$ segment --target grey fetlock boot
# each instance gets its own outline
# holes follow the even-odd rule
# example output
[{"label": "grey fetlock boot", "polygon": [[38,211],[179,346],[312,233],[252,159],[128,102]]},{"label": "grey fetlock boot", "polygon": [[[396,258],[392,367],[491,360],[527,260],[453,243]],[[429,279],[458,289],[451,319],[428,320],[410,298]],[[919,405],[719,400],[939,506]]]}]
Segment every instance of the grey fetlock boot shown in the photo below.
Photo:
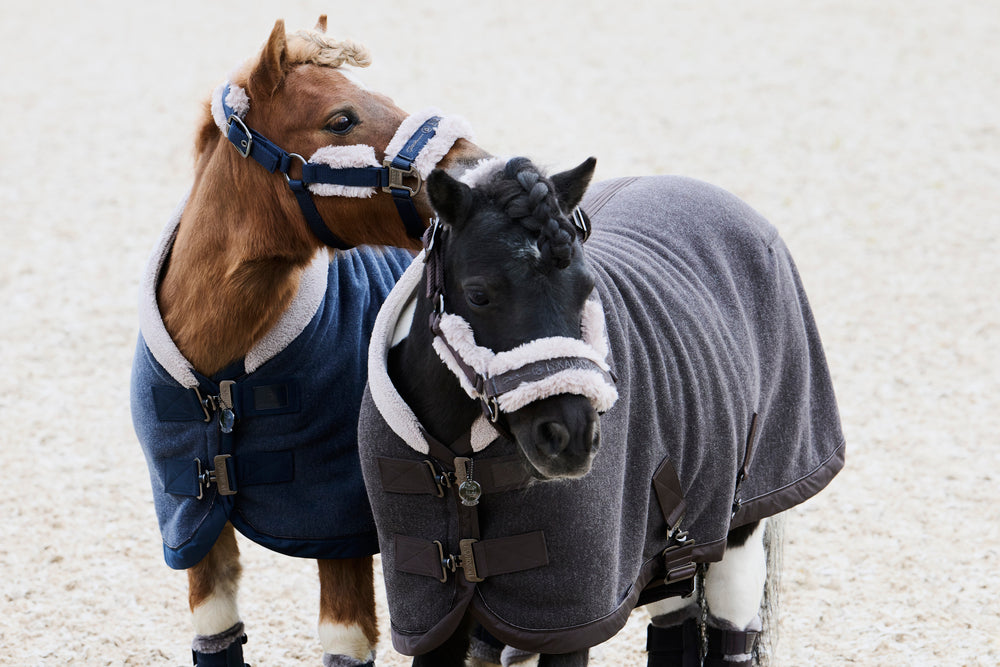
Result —
[{"label": "grey fetlock boot", "polygon": [[247,667],[244,662],[242,646],[246,643],[247,639],[242,622],[238,622],[231,628],[217,635],[205,636],[200,635],[196,636],[192,644],[192,656],[193,664],[197,667]]},{"label": "grey fetlock boot", "polygon": [[665,627],[660,627],[650,624],[647,628],[647,648],[648,654],[647,667],[701,667],[701,636],[699,623],[693,619],[689,619],[680,625]]}]

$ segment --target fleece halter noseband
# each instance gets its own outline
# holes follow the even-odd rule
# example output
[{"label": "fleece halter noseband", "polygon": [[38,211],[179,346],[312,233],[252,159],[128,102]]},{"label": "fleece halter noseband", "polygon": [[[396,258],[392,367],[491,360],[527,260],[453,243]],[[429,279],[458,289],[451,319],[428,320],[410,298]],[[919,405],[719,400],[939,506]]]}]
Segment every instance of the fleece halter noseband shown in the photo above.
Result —
[{"label": "fleece halter noseband", "polygon": [[[421,119],[416,114],[403,121],[386,150],[386,159],[378,167],[372,147],[362,145],[322,147],[308,161],[301,155],[284,150],[245,123],[244,118],[249,108],[249,99],[242,87],[226,82],[216,90],[213,100],[213,115],[222,132],[244,158],[251,157],[271,173],[278,172],[283,174],[313,234],[325,244],[338,249],[348,249],[352,246],[335,235],[325,223],[312,198],[313,194],[327,195],[368,196],[378,188],[392,195],[396,208],[409,236],[419,239],[425,229],[412,198],[419,192],[426,169],[417,164],[422,152],[436,140],[435,152],[443,155],[458,138],[469,138],[469,133],[463,123],[454,119],[445,119],[429,110],[422,113],[423,119],[407,138],[402,133]],[[301,163],[301,177],[294,180],[289,173],[295,161]],[[441,134],[438,128],[444,124],[449,125],[449,132]],[[398,150],[390,157],[389,148],[401,143]],[[416,179],[412,187],[403,182],[409,178]]]},{"label": "fleece halter noseband", "polygon": [[[448,231],[436,218],[424,234],[426,295],[433,305],[430,321],[434,349],[470,397],[480,401],[485,417],[502,432],[508,429],[498,424],[502,414],[513,412],[536,400],[560,394],[576,394],[588,398],[595,410],[602,414],[617,401],[616,381],[606,361],[608,350],[603,311],[597,300],[587,300],[581,323],[583,340],[564,337],[547,337],[533,340],[509,351],[497,353],[476,344],[471,326],[462,317],[445,311],[443,254]],[[580,235],[586,233],[578,221]]]}]

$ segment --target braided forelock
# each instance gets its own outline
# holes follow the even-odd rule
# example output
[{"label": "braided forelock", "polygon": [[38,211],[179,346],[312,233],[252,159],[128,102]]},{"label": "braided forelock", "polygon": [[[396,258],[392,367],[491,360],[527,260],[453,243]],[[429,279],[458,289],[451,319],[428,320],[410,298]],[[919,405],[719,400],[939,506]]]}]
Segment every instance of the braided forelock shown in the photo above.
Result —
[{"label": "braided forelock", "polygon": [[310,63],[335,68],[345,64],[361,67],[368,67],[371,63],[371,56],[367,47],[348,39],[338,40],[314,30],[301,30],[289,36],[287,43],[288,55],[291,64]]},{"label": "braided forelock", "polygon": [[575,229],[567,218],[561,213],[551,181],[540,173],[531,161],[522,157],[509,160],[494,182],[497,202],[508,217],[520,223],[524,228],[537,235],[537,242],[541,261],[547,265],[551,264],[561,269],[569,265],[573,255],[573,242],[575,238]]}]

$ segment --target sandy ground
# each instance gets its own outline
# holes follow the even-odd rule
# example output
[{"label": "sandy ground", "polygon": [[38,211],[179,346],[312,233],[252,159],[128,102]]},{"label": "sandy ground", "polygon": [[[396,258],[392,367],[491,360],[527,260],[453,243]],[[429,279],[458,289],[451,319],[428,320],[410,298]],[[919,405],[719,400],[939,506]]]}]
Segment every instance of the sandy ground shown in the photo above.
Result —
[{"label": "sandy ground", "polygon": [[[137,283],[152,244],[190,180],[192,135],[199,103],[235,64],[254,53],[279,15],[294,29],[312,26],[319,12],[329,12],[332,31],[368,43],[377,61],[363,78],[410,110],[432,105],[468,118],[481,145],[498,154],[528,154],[544,165],[567,168],[590,154],[599,157],[599,177],[676,172],[712,181],[743,197],[780,227],[799,264],[827,347],[849,443],[848,466],[826,491],[789,516],[780,658],[783,665],[995,665],[1000,663],[1000,400],[1000,313],[996,295],[1000,282],[1000,7],[989,1],[637,2],[357,3],[347,6],[317,2],[56,2],[6,2],[0,12],[0,378],[0,665],[189,665],[185,576],[164,566],[144,462],[128,418],[128,372],[137,329]],[[250,638],[246,658],[257,665],[319,664],[315,564],[276,555],[244,541],[246,574],[240,602]],[[645,616],[638,611],[624,632],[593,652],[595,665],[641,665]],[[408,664],[382,641],[380,666]]]}]

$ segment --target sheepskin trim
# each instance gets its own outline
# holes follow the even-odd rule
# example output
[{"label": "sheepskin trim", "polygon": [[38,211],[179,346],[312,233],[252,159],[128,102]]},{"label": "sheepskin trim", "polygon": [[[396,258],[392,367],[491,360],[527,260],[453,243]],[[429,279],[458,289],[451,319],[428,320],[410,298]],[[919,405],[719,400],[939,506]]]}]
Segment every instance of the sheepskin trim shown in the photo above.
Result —
[{"label": "sheepskin trim", "polygon": [[215,654],[226,650],[234,643],[242,638],[244,634],[244,624],[238,620],[235,625],[219,633],[208,636],[202,635],[196,635],[192,642],[192,650],[204,654]]},{"label": "sheepskin trim", "polygon": [[[466,376],[455,355],[482,377],[495,377],[535,362],[552,359],[577,357],[590,360],[605,372],[611,370],[605,359],[608,351],[603,310],[596,300],[586,302],[582,319],[582,329],[587,340],[579,340],[566,337],[548,337],[531,341],[511,350],[497,354],[476,344],[471,326],[462,318],[453,314],[444,314],[440,321],[441,336],[434,338],[433,345],[436,353],[456,377],[462,388],[471,398],[478,399],[479,395]],[[498,401],[501,411],[513,412],[536,400],[563,393],[586,396],[598,412],[604,412],[616,402],[618,395],[613,383],[609,383],[604,375],[594,370],[571,369],[558,372],[540,380],[523,383],[513,390],[499,397]]]},{"label": "sheepskin trim", "polygon": [[[533,340],[508,351],[496,353],[489,349],[476,344],[471,326],[462,317],[447,313],[442,316],[440,325],[443,337],[465,363],[472,367],[479,374],[485,376],[497,376],[538,361],[560,358],[577,357],[591,360],[603,370],[608,371],[609,367],[605,360],[606,355],[586,341],[567,337],[549,337]],[[592,322],[589,327],[592,332],[596,327]],[[449,364],[449,359],[442,357],[444,363]]]},{"label": "sheepskin trim", "polygon": [[502,412],[509,413],[516,411],[535,401],[560,394],[573,394],[587,397],[597,412],[604,412],[611,408],[617,400],[618,393],[614,385],[608,382],[605,376],[595,371],[574,369],[555,373],[538,381],[522,383],[515,389],[500,396],[498,400],[499,407]]},{"label": "sheepskin trim", "polygon": [[483,450],[499,437],[499,433],[496,429],[487,419],[484,415],[479,415],[472,425],[470,439],[472,448],[474,452],[479,452]]},{"label": "sheepskin trim", "polygon": [[[439,337],[435,337],[432,342],[433,348],[443,362],[458,380],[462,389],[468,394],[470,398],[478,399],[479,395],[475,388],[470,384],[462,368],[457,361],[448,345]],[[481,374],[476,367],[473,368]]]},{"label": "sheepskin trim", "polygon": [[156,360],[176,382],[185,387],[194,387],[198,385],[198,381],[193,371],[193,367],[176,346],[166,329],[156,300],[159,277],[175,240],[181,216],[189,196],[190,191],[178,205],[156,244],[147,264],[140,289],[139,300],[139,325],[143,340]]},{"label": "sheepskin trim", "polygon": [[249,110],[250,102],[248,96],[243,88],[226,80],[215,88],[211,100],[211,112],[216,124],[224,135],[228,132],[228,116],[223,109],[222,97],[227,85],[229,85],[229,92],[225,100],[228,105],[240,118],[244,118]]},{"label": "sheepskin trim", "polygon": [[421,427],[415,415],[397,391],[388,374],[388,352],[397,321],[416,291],[424,272],[424,255],[421,251],[397,282],[380,309],[371,335],[368,359],[368,378],[369,390],[373,401],[388,426],[410,447],[421,454],[427,454],[430,448],[423,435]]},{"label": "sheepskin trim", "polygon": [[385,152],[387,159],[397,155],[423,123],[433,116],[442,116],[435,133],[420,152],[414,162],[414,166],[422,178],[426,178],[458,139],[473,139],[470,125],[462,118],[454,116],[443,116],[441,112],[434,108],[428,108],[409,116],[401,123],[394,136],[387,146]]},{"label": "sheepskin trim", "polygon": [[591,298],[585,303],[581,323],[581,330],[584,341],[598,352],[602,359],[606,359],[609,353],[609,345],[606,330],[606,321],[602,304],[595,298]]},{"label": "sheepskin trim", "polygon": [[297,292],[288,308],[284,311],[279,320],[246,354],[244,362],[246,373],[252,373],[294,341],[312,320],[326,296],[330,257],[326,248],[317,251],[312,261],[302,271]]},{"label": "sheepskin trim", "polygon": [[474,188],[484,183],[491,175],[504,168],[509,158],[491,157],[487,157],[479,160],[474,167],[464,172],[459,178],[459,180],[470,187]]},{"label": "sheepskin trim", "polygon": [[[361,167],[379,167],[373,147],[361,144],[344,146],[325,146],[320,148],[309,158],[309,162],[314,163],[326,164],[335,169]],[[341,196],[361,198],[371,197],[376,191],[374,187],[360,187],[321,183],[313,183],[308,185],[308,189],[314,194],[322,196]]]}]

